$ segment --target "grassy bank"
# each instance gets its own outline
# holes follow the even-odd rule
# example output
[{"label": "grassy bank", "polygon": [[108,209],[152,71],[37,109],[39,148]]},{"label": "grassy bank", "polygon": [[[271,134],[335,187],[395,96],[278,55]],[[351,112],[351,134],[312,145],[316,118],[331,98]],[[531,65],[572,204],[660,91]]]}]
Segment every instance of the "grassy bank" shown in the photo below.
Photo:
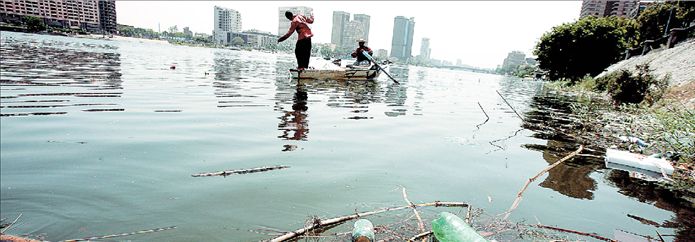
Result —
[{"label": "grassy bank", "polygon": [[[592,144],[605,148],[615,148],[648,155],[661,154],[671,161],[676,170],[672,177],[673,182],[664,182],[660,184],[676,191],[684,192],[686,197],[695,197],[695,110],[684,105],[682,101],[669,94],[679,90],[668,89],[668,77],[657,79],[650,74],[648,67],[635,71],[623,70],[611,73],[601,78],[586,77],[579,81],[573,82],[567,81],[549,82],[545,87],[561,92],[568,92],[578,97],[578,102],[572,106],[572,112],[578,116],[580,124],[577,129],[571,131],[580,143]],[[625,141],[625,137],[636,137],[648,143],[648,147],[641,147],[633,142]]]}]

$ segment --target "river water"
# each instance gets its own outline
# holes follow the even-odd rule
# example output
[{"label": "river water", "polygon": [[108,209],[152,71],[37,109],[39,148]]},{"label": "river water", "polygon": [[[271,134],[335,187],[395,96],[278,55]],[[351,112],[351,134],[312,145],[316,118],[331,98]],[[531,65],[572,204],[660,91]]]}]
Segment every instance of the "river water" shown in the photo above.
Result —
[{"label": "river water", "polygon": [[[291,55],[178,46],[144,40],[97,40],[1,32],[0,181],[1,217],[10,220],[23,215],[7,233],[39,236],[52,241],[173,226],[177,229],[126,237],[137,241],[254,241],[273,237],[256,230],[262,228],[286,231],[302,227],[309,216],[332,217],[404,204],[400,188],[405,186],[412,202],[465,201],[493,216],[508,210],[522,185],[541,170],[579,146],[565,139],[525,125],[495,91],[499,91],[528,122],[544,122],[556,115],[538,110],[567,110],[568,103],[542,91],[542,83],[489,74],[411,66],[391,66],[388,71],[402,83],[396,86],[383,74],[377,82],[289,81],[287,70],[296,62]],[[654,236],[657,229],[667,240],[686,239],[692,234],[693,205],[624,173],[605,169],[600,159],[578,158],[557,167],[531,184],[510,220],[521,223],[539,223],[612,237],[617,230]],[[290,168],[259,173],[218,177],[191,177],[196,173],[248,168],[282,165]]]}]

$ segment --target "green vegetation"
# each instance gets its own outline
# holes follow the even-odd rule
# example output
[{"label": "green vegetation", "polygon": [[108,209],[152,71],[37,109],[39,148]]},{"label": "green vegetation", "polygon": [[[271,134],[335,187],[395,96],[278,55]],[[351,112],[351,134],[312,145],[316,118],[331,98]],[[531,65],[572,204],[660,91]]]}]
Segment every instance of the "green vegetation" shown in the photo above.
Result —
[{"label": "green vegetation", "polygon": [[[677,171],[673,175],[674,182],[661,184],[667,188],[688,193],[695,197],[695,147],[695,114],[684,106],[678,101],[662,99],[667,88],[668,75],[660,79],[654,77],[650,70],[648,65],[642,65],[633,70],[621,70],[595,79],[588,75],[577,82],[563,81],[553,82],[545,86],[553,89],[569,91],[581,94],[577,97],[580,102],[572,106],[573,113],[577,115],[582,127],[578,132],[579,142],[595,144],[604,147],[616,147],[634,152],[646,154],[665,154],[670,153],[669,157]],[[630,136],[639,137],[651,145],[644,150],[638,149],[634,145],[626,144],[615,137],[620,136]],[[613,104],[608,99],[603,97],[609,97]]]},{"label": "green vegetation", "polygon": [[525,64],[517,67],[517,69],[512,72],[512,75],[522,78],[533,77],[535,76],[536,68],[535,66],[525,65]]},{"label": "green vegetation", "polygon": [[[676,167],[688,168],[689,167],[692,173],[692,168],[695,168],[695,140],[695,114],[686,109],[665,107],[652,111],[661,126],[661,132],[657,131],[655,137],[657,145],[662,144],[657,149],[672,151],[676,156]],[[687,190],[692,193],[695,193],[695,177],[691,177],[693,174],[688,174],[688,169],[676,169],[679,171],[674,174],[675,181],[673,185],[676,190]]]},{"label": "green vegetation", "polygon": [[688,27],[689,23],[695,20],[695,2],[689,1],[682,1],[677,3],[671,2],[655,3],[644,10],[637,19],[640,35],[638,39],[641,42],[648,40],[655,40],[669,34],[665,32],[667,24],[669,29],[675,28]]},{"label": "green vegetation", "polygon": [[245,42],[242,38],[237,36],[233,39],[232,40],[232,45],[236,46],[240,46],[245,44]]},{"label": "green vegetation", "polygon": [[580,81],[571,81],[567,80],[554,82],[545,86],[555,89],[560,89],[573,92],[583,93],[592,92],[597,94],[603,93],[612,99],[614,104],[642,104],[646,106],[651,106],[661,101],[668,87],[669,74],[660,79],[655,77],[651,72],[648,65],[638,65],[634,71],[628,70],[621,70],[613,72],[595,79],[589,75],[584,76]]},{"label": "green vegetation", "polygon": [[121,36],[129,37],[144,38],[152,39],[159,38],[159,33],[156,32],[150,29],[146,29],[125,25],[121,25],[119,24],[117,28],[118,31]]},{"label": "green vegetation", "polygon": [[616,17],[601,18],[585,17],[573,23],[567,23],[556,27],[542,36],[534,51],[541,69],[548,71],[549,78],[553,80],[566,79],[572,81],[578,80],[588,74],[593,76],[599,74],[607,67],[621,58],[625,49],[633,45],[636,41],[630,36],[635,36],[637,32],[637,26],[635,21]]},{"label": "green vegetation", "polygon": [[650,72],[648,65],[638,65],[634,73],[628,70],[620,70],[601,77],[592,82],[583,85],[590,87],[596,91],[607,91],[615,103],[640,103],[644,101],[651,106],[662,98],[668,86],[668,82],[669,76],[659,79],[654,77]]},{"label": "green vegetation", "polygon": [[[538,57],[539,67],[548,72],[548,78],[552,80],[566,80],[573,83],[587,75],[594,76],[602,72],[605,68],[622,59],[625,50],[636,47],[645,40],[655,40],[665,36],[665,28],[671,29],[675,28],[686,27],[695,20],[695,2],[681,1],[683,2],[658,2],[651,5],[642,12],[636,20],[618,17],[607,17],[597,18],[592,16],[584,17],[573,23],[566,23],[555,27],[550,31],[544,34],[535,48],[534,53]],[[628,73],[617,73],[623,76]]]},{"label": "green vegetation", "polygon": [[31,16],[25,16],[24,19],[28,31],[33,32],[39,32],[44,31],[46,30],[46,26],[42,18]]}]

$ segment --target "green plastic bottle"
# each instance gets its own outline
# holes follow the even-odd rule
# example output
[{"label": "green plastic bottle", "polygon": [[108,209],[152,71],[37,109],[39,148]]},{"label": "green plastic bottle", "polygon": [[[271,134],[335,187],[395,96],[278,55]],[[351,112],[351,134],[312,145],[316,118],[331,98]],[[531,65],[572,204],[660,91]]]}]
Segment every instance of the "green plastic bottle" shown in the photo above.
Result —
[{"label": "green plastic bottle", "polygon": [[434,234],[438,241],[443,242],[487,242],[487,240],[480,235],[464,221],[456,215],[446,212],[440,213],[438,218],[432,221],[432,229]]},{"label": "green plastic bottle", "polygon": [[372,242],[375,241],[375,237],[373,224],[368,220],[364,219],[360,219],[355,222],[352,234],[352,240],[361,242],[366,241]]}]

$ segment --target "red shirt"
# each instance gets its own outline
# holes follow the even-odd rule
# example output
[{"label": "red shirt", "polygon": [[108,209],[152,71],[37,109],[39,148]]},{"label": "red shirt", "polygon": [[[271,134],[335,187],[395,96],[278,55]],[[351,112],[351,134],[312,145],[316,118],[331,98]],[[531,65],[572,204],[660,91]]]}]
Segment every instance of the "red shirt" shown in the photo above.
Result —
[{"label": "red shirt", "polygon": [[298,40],[300,40],[313,37],[311,30],[307,24],[313,24],[314,20],[313,16],[308,17],[301,15],[296,15],[291,22],[290,28],[286,34],[279,39],[283,40],[283,41],[292,35],[295,30],[298,34]]},{"label": "red shirt", "polygon": [[373,53],[372,50],[368,47],[366,46],[362,46],[364,47],[359,47],[350,55],[354,58],[357,58],[357,61],[361,61],[368,60],[367,58],[362,55],[362,51],[367,51],[370,56],[374,54]]}]

